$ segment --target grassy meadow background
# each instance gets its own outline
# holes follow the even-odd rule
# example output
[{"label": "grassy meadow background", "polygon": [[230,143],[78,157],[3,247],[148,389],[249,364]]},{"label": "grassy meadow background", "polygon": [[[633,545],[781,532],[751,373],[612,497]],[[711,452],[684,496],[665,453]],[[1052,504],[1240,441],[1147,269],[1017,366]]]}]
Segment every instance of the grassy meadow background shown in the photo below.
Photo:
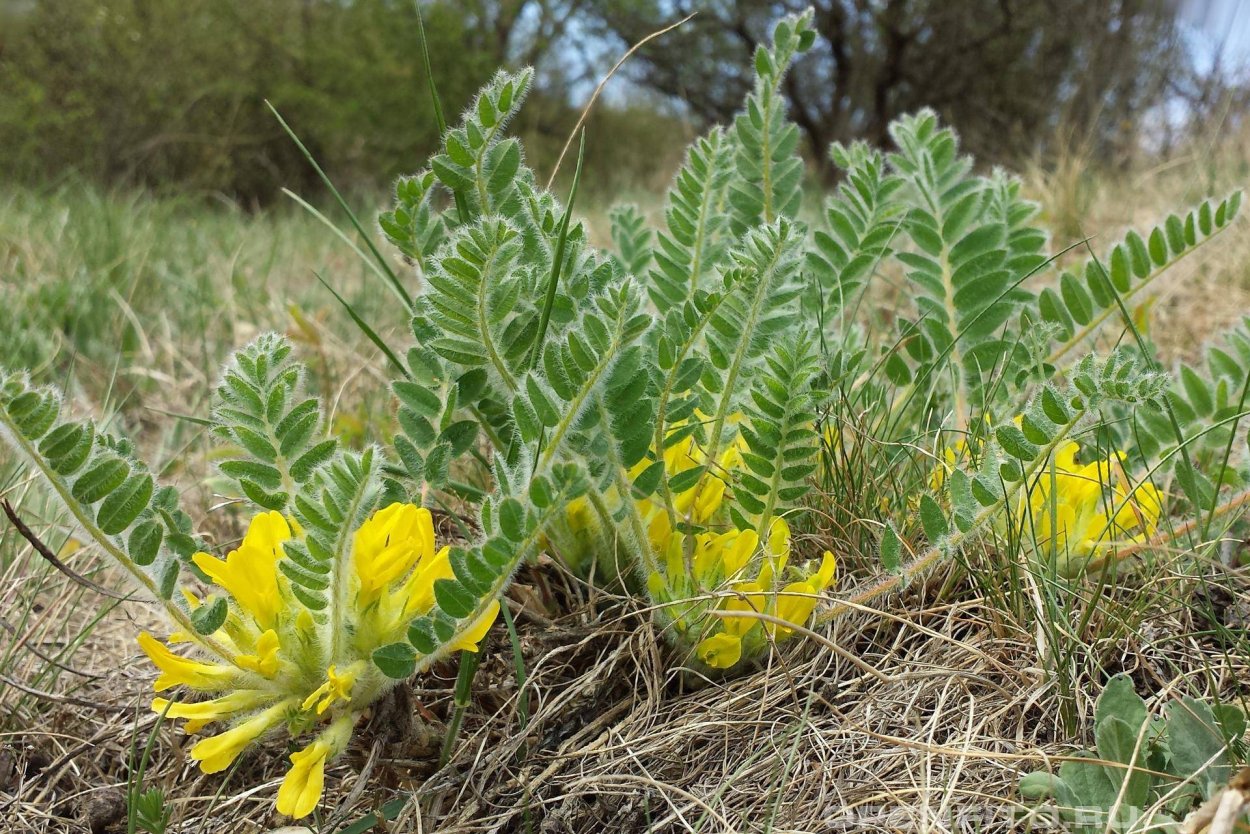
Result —
[{"label": "grassy meadow background", "polygon": [[[266,329],[284,332],[296,343],[347,442],[361,445],[391,436],[393,416],[385,362],[318,279],[323,278],[387,338],[406,345],[408,323],[355,248],[285,193],[287,187],[345,228],[345,218],[262,105],[274,100],[366,222],[389,204],[392,177],[416,169],[435,140],[411,16],[384,2],[333,4],[0,2],[0,148],[0,362],[65,388],[73,410],[102,417],[129,437],[160,476],[179,486],[208,540],[225,545],[237,538],[240,521],[216,496],[204,422],[221,361]],[[476,816],[495,814],[513,830],[556,834],[595,830],[732,830],[720,808],[757,808],[762,831],[834,831],[817,810],[849,806],[903,808],[902,822],[865,824],[865,830],[928,830],[961,802],[1012,795],[1020,772],[1082,740],[1055,733],[1038,715],[1088,716],[1104,667],[1143,672],[1166,691],[1181,669],[1219,685],[1250,682],[1250,582],[1239,580],[1217,600],[1168,575],[1109,602],[1083,629],[1042,636],[1037,619],[995,606],[986,594],[947,595],[939,581],[878,622],[865,616],[838,626],[831,638],[878,666],[876,677],[832,654],[807,649],[791,668],[766,670],[674,699],[659,644],[626,600],[595,602],[521,623],[542,750],[519,765],[487,748],[498,711],[515,688],[505,642],[496,642],[479,678],[483,694],[465,734],[483,768],[471,779],[442,776],[425,827],[408,811],[392,830],[474,830]],[[156,723],[147,710],[151,672],[134,645],[135,628],[162,626],[90,548],[83,549],[31,476],[0,452],[0,491],[77,573],[117,595],[102,595],[50,567],[6,524],[0,538],[0,831],[126,831],[124,792]],[[1250,134],[1232,82],[1160,142],[1143,114],[1134,142],[1087,131],[1053,113],[1043,141],[1013,144],[988,157],[1019,172],[1057,251],[1091,237],[1095,248],[1250,180]],[[424,3],[436,74],[447,102],[464,102],[497,64],[535,61],[547,80],[519,125],[540,178],[549,173],[604,65],[575,61],[562,43],[619,56],[627,26],[591,3],[571,4],[587,21],[562,32],[545,15],[560,3]],[[611,205],[632,200],[658,223],[663,191],[706,115],[666,99],[659,57],[588,116],[584,192],[577,209],[605,245]],[[1150,336],[1173,363],[1193,360],[1208,340],[1250,313],[1250,227],[1244,221],[1154,285]],[[232,793],[186,765],[181,733],[168,725],[155,733],[145,779],[166,791],[181,831],[265,831],[276,825],[264,797]],[[433,770],[418,739],[374,774],[389,792],[420,786]],[[455,666],[440,669],[412,693],[422,710],[444,714],[454,681]],[[1069,677],[1046,685],[1035,655],[1043,642],[1069,653]],[[515,782],[516,807],[504,812],[466,786],[496,779]],[[335,831],[383,810],[367,789],[346,816],[313,830]],[[337,797],[351,791],[364,755],[334,768]],[[513,11],[518,34],[494,44],[480,22],[502,20]],[[993,693],[976,700],[950,681],[988,679]],[[262,784],[265,762],[249,761],[234,785]],[[830,788],[821,771],[850,768],[843,794]],[[158,54],[143,39],[163,30],[180,34]],[[883,305],[904,303],[887,279],[876,290]],[[959,747],[996,751],[997,757],[960,756]],[[823,197],[813,188],[803,206],[814,214]],[[847,569],[873,560],[869,553],[849,555]],[[219,829],[206,808],[239,826]],[[517,592],[545,579],[523,575]],[[843,681],[835,696],[818,682]],[[1202,624],[1219,608],[1220,627]]]}]

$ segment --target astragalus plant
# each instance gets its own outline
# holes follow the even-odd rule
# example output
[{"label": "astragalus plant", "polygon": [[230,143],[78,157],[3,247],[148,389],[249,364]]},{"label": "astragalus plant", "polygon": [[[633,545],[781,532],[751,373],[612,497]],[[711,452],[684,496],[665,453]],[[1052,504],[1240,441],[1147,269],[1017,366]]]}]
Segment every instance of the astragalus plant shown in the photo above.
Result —
[{"label": "astragalus plant", "polygon": [[[154,698],[152,709],[185,721],[188,733],[217,727],[191,747],[191,756],[208,774],[225,770],[250,743],[282,729],[300,744],[276,799],[279,812],[300,818],[310,813],[321,798],[325,763],[343,751],[361,714],[400,679],[456,650],[474,651],[499,611],[498,596],[512,569],[503,562],[520,558],[533,523],[515,500],[501,503],[501,513],[509,513],[507,550],[458,551],[436,543],[431,513],[383,483],[381,450],[347,451],[326,435],[321,405],[304,391],[305,369],[289,359],[290,345],[277,336],[264,336],[236,354],[223,373],[213,414],[220,445],[220,470],[255,513],[240,544],[219,558],[196,537],[172,487],[157,487],[148,468],[132,457],[129,445],[85,423],[59,419],[60,397],[15,375],[3,380],[0,415],[8,439],[67,506],[76,524],[164,607],[175,630],[163,640],[142,632],[137,642],[159,671],[155,691],[183,688],[176,700]],[[563,487],[535,479],[533,489],[547,488],[552,502]]]},{"label": "astragalus plant", "polygon": [[[574,571],[623,584],[650,599],[657,623],[691,664],[723,668],[745,664],[816,618],[822,594],[835,580],[835,554],[793,545],[819,515],[834,513],[850,445],[861,466],[902,473],[918,446],[934,460],[892,480],[894,491],[875,500],[887,570],[901,583],[897,528],[918,528],[929,541],[910,569],[919,569],[981,531],[1025,543],[1035,561],[1068,576],[1115,560],[1123,545],[1148,542],[1177,503],[1142,478],[1177,471],[1190,507],[1217,507],[1216,482],[1236,487],[1245,457],[1218,454],[1229,433],[1194,431],[1194,400],[1224,419],[1240,411],[1227,381],[1186,372],[1184,388],[1168,387],[1145,341],[1103,357],[1079,353],[1139,305],[1152,279],[1232,222],[1240,197],[1203,207],[1062,270],[1018,181],[998,170],[981,176],[930,111],[900,119],[890,129],[897,150],[889,155],[860,144],[829,149],[843,181],[820,210],[803,211],[804,167],[781,91],[791,61],[814,41],[810,13],[784,18],[755,57],[755,82],[736,120],[693,141],[668,193],[657,229],[632,205],[612,210],[612,250],[601,250],[525,165],[516,140],[500,135],[530,83],[529,73],[501,74],[484,90],[425,170],[398,182],[395,207],[380,218],[383,231],[410,263],[424,289],[417,297],[407,381],[399,382],[400,456],[412,478],[444,485],[449,460],[477,449],[464,439],[475,429],[492,449],[495,469],[539,473],[562,461],[586,473],[588,490],[544,528],[544,542]],[[909,302],[876,316],[864,300],[874,278],[901,283]],[[1227,376],[1245,367],[1247,357],[1220,352]],[[815,482],[835,505],[809,507]]]},{"label": "astragalus plant", "polygon": [[[206,771],[221,770],[255,739],[283,729],[300,745],[277,800],[280,812],[303,817],[320,799],[325,763],[345,748],[355,722],[388,688],[457,650],[473,651],[492,624],[514,570],[544,549],[583,577],[637,593],[674,649],[672,659],[702,674],[748,667],[846,608],[828,595],[850,553],[820,541],[832,523],[870,531],[883,571],[846,595],[847,603],[867,601],[975,541],[1002,542],[1038,570],[1076,580],[1197,523],[1222,523],[1245,499],[1246,462],[1237,432],[1250,378],[1250,338],[1241,330],[1172,383],[1139,333],[1105,356],[1086,352],[1132,317],[1152,279],[1234,221],[1240,195],[1171,218],[1144,237],[1131,233],[1105,257],[1055,259],[1017,180],[999,171],[981,175],[930,111],[896,121],[889,155],[861,144],[829,149],[842,180],[820,208],[803,208],[805,169],[781,91],[791,61],[814,42],[811,12],[783,19],[755,57],[755,83],[736,121],[695,140],[668,193],[658,229],[632,206],[612,212],[611,250],[592,245],[588,228],[537,179],[506,127],[529,91],[532,72],[499,73],[480,93],[424,170],[401,180],[379,227],[410,268],[403,277],[377,267],[411,315],[412,345],[397,349],[367,327],[397,373],[394,442],[351,452],[333,439],[285,341],[268,335],[240,351],[223,371],[213,418],[233,496],[255,516],[236,549],[213,555],[196,538],[171,489],[158,487],[124,441],[59,417],[60,399],[17,375],[5,377],[0,412],[6,435],[68,507],[77,524],[168,610],[174,633],[140,642],[161,672],[156,688],[184,690],[152,705],[207,735],[191,749]],[[436,543],[428,506],[453,495],[475,509],[477,526],[462,541]],[[866,470],[878,475],[870,490],[852,476]]]}]

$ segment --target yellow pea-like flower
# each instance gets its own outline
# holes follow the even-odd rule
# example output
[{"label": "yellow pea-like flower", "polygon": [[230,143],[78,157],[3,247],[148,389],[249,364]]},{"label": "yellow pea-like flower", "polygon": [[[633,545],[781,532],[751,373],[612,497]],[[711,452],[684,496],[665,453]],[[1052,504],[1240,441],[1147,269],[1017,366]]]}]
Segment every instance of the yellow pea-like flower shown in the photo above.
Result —
[{"label": "yellow pea-like flower", "polygon": [[283,555],[282,546],[291,536],[291,530],[285,518],[278,512],[271,511],[260,514],[253,519],[238,549],[230,552],[224,561],[205,553],[194,553],[193,562],[219,586],[229,593],[240,609],[253,617],[260,628],[267,629],[274,627],[279,612],[284,606],[277,565]]},{"label": "yellow pea-like flower", "polygon": [[431,558],[422,562],[398,592],[388,597],[383,608],[394,613],[399,620],[406,621],[431,609],[435,601],[433,588],[435,582],[439,579],[455,577],[450,564],[450,548],[444,547]]},{"label": "yellow pea-like flower", "polygon": [[700,642],[696,648],[696,653],[702,662],[710,667],[720,669],[727,669],[732,667],[740,661],[742,656],[742,637],[728,632],[723,632],[707,638]]},{"label": "yellow pea-like flower", "polygon": [[[767,597],[762,586],[754,582],[744,582],[735,587],[735,595],[727,599],[722,605],[722,609],[729,612],[762,613],[767,611]],[[731,634],[740,637],[752,629],[759,620],[748,616],[723,617],[722,622],[724,633]]]},{"label": "yellow pea-like flower", "polygon": [[725,481],[714,475],[699,486],[693,504],[693,514],[696,521],[700,523],[706,523],[720,508],[724,501],[726,486]]},{"label": "yellow pea-like flower", "polygon": [[461,638],[452,645],[453,650],[471,652],[476,653],[479,649],[479,643],[485,636],[493,624],[498,615],[500,608],[500,603],[496,600],[491,603],[481,615],[466,630]]},{"label": "yellow pea-like flower", "polygon": [[407,573],[422,559],[430,558],[434,553],[435,544],[432,516],[427,508],[397,503],[379,511],[361,526],[355,535],[353,554],[354,569],[360,585],[361,605],[366,605],[378,598],[386,587]]},{"label": "yellow pea-like flower", "polygon": [[273,698],[272,694],[257,690],[237,690],[229,694],[218,698],[195,702],[175,702],[162,698],[153,699],[151,707],[154,712],[163,713],[170,718],[187,720],[184,729],[189,733],[194,733],[209,723],[228,719],[255,709]]},{"label": "yellow pea-like flower", "polygon": [[223,732],[203,739],[195,744],[191,750],[191,757],[200,763],[201,770],[206,773],[215,773],[227,769],[245,748],[258,738],[281,722],[287,710],[293,705],[294,701],[288,700],[270,707]]},{"label": "yellow pea-like flower", "polygon": [[315,704],[315,710],[318,715],[324,714],[328,708],[338,701],[350,701],[351,691],[364,664],[357,664],[345,670],[342,674],[338,673],[335,665],[329,666],[327,670],[327,679],[323,684],[308,695],[301,706],[304,711],[312,710]]},{"label": "yellow pea-like flower", "polygon": [[268,678],[274,677],[280,666],[278,655],[280,643],[277,633],[272,629],[268,629],[256,640],[255,654],[242,654],[235,657],[235,663],[241,668],[249,670]]},{"label": "yellow pea-like flower", "polygon": [[217,691],[228,688],[237,680],[238,670],[229,666],[184,658],[172,652],[162,643],[144,631],[138,637],[139,645],[151,661],[161,672],[153,686],[158,693],[180,684],[199,691]]},{"label": "yellow pea-like flower", "polygon": [[726,545],[723,557],[725,575],[730,578],[744,569],[759,546],[759,538],[754,530],[745,530],[731,533],[726,535],[730,537]]},{"label": "yellow pea-like flower", "polygon": [[[795,626],[803,626],[814,611],[818,600],[818,590],[813,582],[804,580],[787,584],[778,594],[775,609],[775,616]],[[779,640],[794,634],[793,628],[768,622],[765,628]]]},{"label": "yellow pea-like flower", "polygon": [[1123,454],[1118,452],[1107,459],[1084,465],[1077,462],[1078,444],[1068,441],[1055,450],[1050,465],[1039,474],[1020,503],[1017,515],[1025,537],[1035,554],[1053,563],[1061,574],[1074,575],[1099,565],[1116,546],[1145,542],[1155,532],[1163,509],[1163,496],[1152,483],[1127,484],[1123,468]]},{"label": "yellow pea-like flower", "polygon": [[297,819],[305,817],[313,811],[320,800],[324,789],[324,767],[331,748],[326,742],[315,741],[302,750],[292,753],[290,757],[292,765],[280,788],[276,803],[276,809],[281,813]]},{"label": "yellow pea-like flower", "polygon": [[[185,630],[171,636],[215,657],[211,660],[179,655],[148,633],[140,634],[139,645],[161,672],[154,685],[158,693],[177,685],[219,696],[202,702],[154,698],[152,709],[184,720],[187,733],[195,733],[212,723],[223,723],[224,729],[195,743],[190,754],[206,774],[225,770],[251,743],[283,724],[296,733],[321,725],[322,733],[291,757],[291,768],[278,795],[278,810],[293,817],[309,815],[323,794],[325,765],[345,748],[356,720],[393,682],[373,660],[376,650],[407,639],[408,624],[436,607],[435,583],[455,577],[448,546],[436,551],[433,520],[429,510],[409,504],[392,504],[372,514],[352,532],[342,568],[330,576],[342,584],[325,594],[335,610],[308,602],[286,572],[307,569],[297,559],[294,567],[283,564],[289,553],[311,553],[314,545],[298,525],[275,512],[262,512],[252,520],[241,543],[222,560],[202,552],[192,558],[224,594],[227,610],[221,625],[208,637]],[[500,604],[493,599],[456,625],[456,633],[439,651],[476,651],[499,614]],[[187,609],[199,614],[207,603],[190,590],[182,595]]]},{"label": "yellow pea-like flower", "polygon": [[349,716],[333,721],[327,729],[303,749],[290,754],[291,767],[280,786],[275,808],[281,813],[296,819],[308,816],[320,802],[324,789],[325,767],[328,761],[338,755],[347,745],[350,738],[353,722]]}]

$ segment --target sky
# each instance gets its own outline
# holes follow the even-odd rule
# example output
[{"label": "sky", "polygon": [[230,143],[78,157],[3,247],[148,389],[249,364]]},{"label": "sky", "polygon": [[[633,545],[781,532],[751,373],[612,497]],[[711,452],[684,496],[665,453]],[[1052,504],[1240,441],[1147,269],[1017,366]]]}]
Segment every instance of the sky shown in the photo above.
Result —
[{"label": "sky", "polygon": [[1184,0],[1182,7],[1182,17],[1189,32],[1189,44],[1200,69],[1208,69],[1217,58],[1222,59],[1224,69],[1233,74],[1245,74],[1250,67],[1250,0]]}]

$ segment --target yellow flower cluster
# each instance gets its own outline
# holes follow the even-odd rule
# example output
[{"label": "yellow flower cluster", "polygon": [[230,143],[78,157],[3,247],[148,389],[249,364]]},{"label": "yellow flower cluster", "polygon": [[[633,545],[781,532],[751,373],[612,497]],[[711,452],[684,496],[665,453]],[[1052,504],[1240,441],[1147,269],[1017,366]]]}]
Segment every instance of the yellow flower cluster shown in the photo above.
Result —
[{"label": "yellow flower cluster", "polygon": [[[672,497],[672,516],[656,496],[636,502],[658,570],[646,578],[650,598],[662,606],[662,615],[685,641],[695,644],[695,655],[709,667],[727,669],[792,635],[795,630],[750,615],[757,612],[801,627],[811,618],[822,592],[833,582],[837,563],[828,551],[815,571],[789,565],[792,538],[788,524],[780,517],[772,518],[763,548],[755,530],[726,529],[725,509],[733,471],[743,465],[744,442],[740,437],[712,462],[691,436],[670,446],[664,453],[665,468],[670,478],[700,466],[706,469],[694,485]],[[747,616],[716,616],[714,610]],[[754,565],[754,578],[745,575]],[[645,462],[631,476],[640,475]]]},{"label": "yellow flower cluster", "polygon": [[[722,508],[733,471],[741,466],[745,444],[740,436],[712,463],[692,435],[668,447],[664,452],[665,473],[670,480],[697,467],[706,467],[706,471],[693,486],[672,497],[673,518],[703,528],[715,521]],[[736,574],[749,560],[758,546],[758,538],[753,531],[732,531],[717,535],[707,532],[696,534],[692,570],[701,587],[713,587],[723,577]],[[649,545],[671,577],[688,572],[676,569],[684,564],[686,537],[675,532],[667,509],[657,495],[635,502],[645,526]],[[630,473],[631,480],[639,476],[651,461],[644,459]]]},{"label": "yellow flower cluster", "polygon": [[[1105,459],[1086,464],[1077,463],[1079,444],[1068,440],[1057,447],[1048,464],[1034,479],[1013,508],[1014,533],[1021,536],[1037,558],[1054,565],[1059,574],[1070,577],[1101,566],[1115,547],[1145,542],[1154,534],[1163,511],[1163,496],[1152,483],[1132,484],[1124,470],[1125,454],[1117,451]],[[929,486],[935,493],[945,489],[950,472],[971,453],[980,452],[981,442],[969,433],[952,444],[943,447],[929,477]],[[1017,416],[1014,421],[1019,426],[1022,417]],[[1005,523],[999,531],[1007,532]]]},{"label": "yellow flower cluster", "polygon": [[[325,764],[345,749],[359,714],[392,684],[369,660],[375,649],[404,639],[408,622],[434,607],[433,582],[453,575],[446,546],[437,551],[430,511],[410,504],[393,504],[377,512],[355,532],[349,566],[344,566],[345,608],[341,623],[308,609],[293,592],[280,567],[286,542],[303,538],[303,530],[277,512],[263,512],[252,520],[241,544],[223,560],[205,553],[194,554],[193,561],[224,592],[229,603],[225,623],[205,641],[183,633],[171,634],[167,643],[201,642],[219,655],[210,659],[183,657],[149,634],[140,634],[139,645],[161,672],[154,685],[158,693],[177,686],[214,696],[206,700],[153,699],[152,710],[186,720],[185,731],[196,734],[211,723],[224,722],[226,728],[195,743],[190,752],[205,773],[222,772],[254,741],[283,724],[293,736],[316,732],[310,743],[290,756],[291,766],[277,795],[277,811],[296,818],[307,816],[322,798]],[[474,651],[498,613],[497,601],[483,613],[453,648]],[[193,609],[206,603],[184,591]]]},{"label": "yellow flower cluster", "polygon": [[1124,454],[1118,451],[1106,459],[1083,465],[1076,462],[1078,444],[1068,441],[1056,449],[1051,464],[1039,474],[1017,509],[1017,522],[1025,540],[1031,542],[1035,555],[1053,564],[1061,575],[1070,576],[1099,567],[1116,547],[1144,542],[1153,535],[1162,513],[1163,496],[1152,483],[1132,485],[1123,470]]},{"label": "yellow flower cluster", "polygon": [[825,551],[818,567],[814,570],[799,571],[797,578],[777,588],[788,562],[791,548],[791,533],[783,518],[773,518],[756,579],[730,582],[727,589],[733,594],[722,599],[718,609],[731,615],[721,618],[720,631],[703,638],[695,648],[696,654],[709,667],[726,669],[734,666],[745,656],[750,656],[790,637],[795,632],[792,627],[751,615],[762,614],[795,626],[804,626],[815,610],[821,594],[836,579],[836,561],[831,551]]}]

